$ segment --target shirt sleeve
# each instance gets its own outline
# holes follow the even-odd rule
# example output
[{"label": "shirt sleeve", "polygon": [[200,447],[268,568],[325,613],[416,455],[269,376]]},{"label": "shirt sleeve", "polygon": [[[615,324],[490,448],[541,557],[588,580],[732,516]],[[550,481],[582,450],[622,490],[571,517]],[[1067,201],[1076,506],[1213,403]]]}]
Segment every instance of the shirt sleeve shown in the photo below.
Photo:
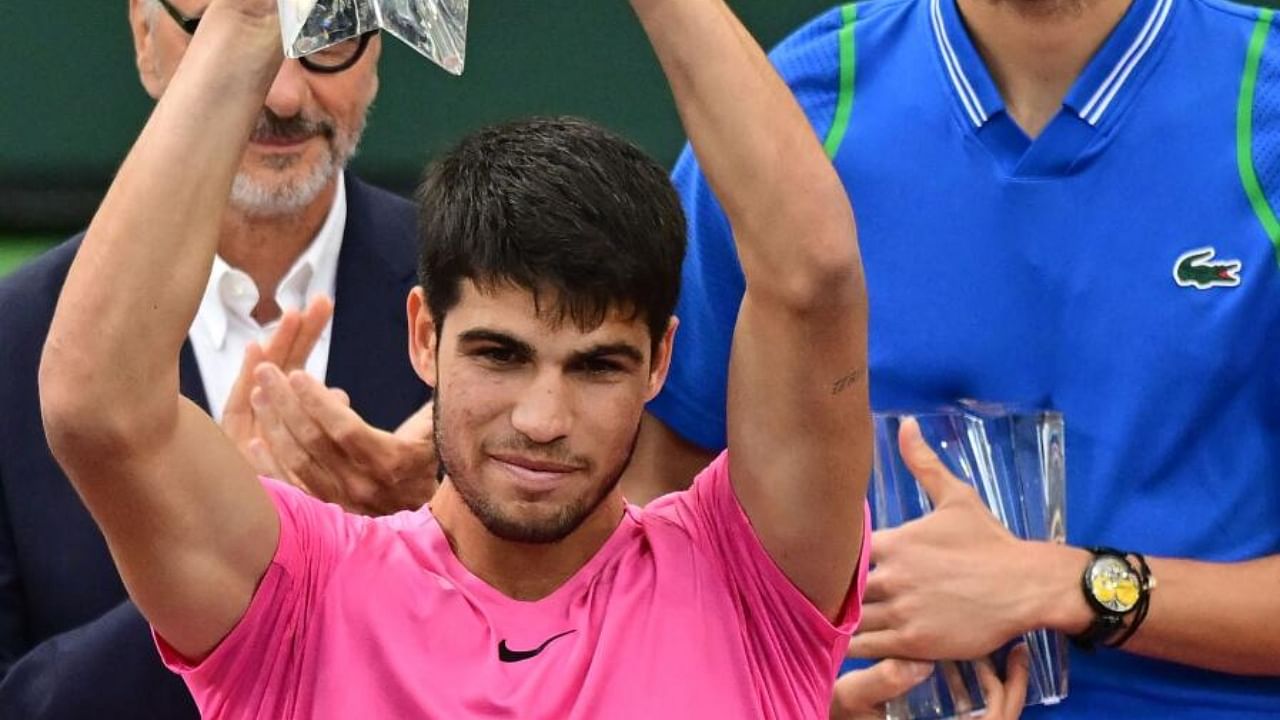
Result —
[{"label": "shirt sleeve", "polygon": [[296,690],[301,687],[310,621],[336,566],[355,543],[368,520],[345,513],[340,507],[311,498],[297,489],[266,477],[261,479],[280,517],[280,531],[277,549],[243,617],[206,659],[191,664],[155,633],[156,644],[167,667],[184,678],[204,718],[226,718],[292,717],[297,704]]},{"label": "shirt sleeve", "polygon": [[[745,288],[745,283],[729,223],[690,148],[685,147],[671,178],[681,197],[688,224],[687,247],[682,273],[682,289],[675,314],[680,320],[670,371],[662,393],[649,404],[648,410],[681,437],[705,449],[715,451],[726,447],[727,372],[734,328]],[[797,31],[770,54],[771,60],[796,97],[821,140],[834,123],[840,83],[839,32],[843,24],[841,8],[833,8]]]},{"label": "shirt sleeve", "polygon": [[834,624],[794,585],[765,549],[737,498],[730,479],[728,453],[724,452],[696,478],[691,489],[678,499],[680,521],[712,562],[718,564],[732,591],[753,666],[752,670],[773,704],[772,717],[826,717],[835,675],[846,653],[848,640],[859,623],[868,568],[871,523],[868,509],[864,501],[864,532],[859,561],[845,601]]}]

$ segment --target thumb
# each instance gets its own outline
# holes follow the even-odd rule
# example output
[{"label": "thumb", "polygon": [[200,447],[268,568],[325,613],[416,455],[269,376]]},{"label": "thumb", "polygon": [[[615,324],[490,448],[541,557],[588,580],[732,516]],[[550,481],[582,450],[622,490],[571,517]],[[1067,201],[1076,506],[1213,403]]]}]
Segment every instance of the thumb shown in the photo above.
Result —
[{"label": "thumb", "polygon": [[934,663],[896,659],[886,659],[864,670],[856,670],[838,678],[835,687],[832,706],[832,718],[856,718],[877,712],[877,708],[886,702],[902,695],[925,680],[933,671]]},{"label": "thumb", "polygon": [[433,407],[433,402],[428,402],[407,418],[396,430],[393,434],[402,439],[412,441],[433,441],[434,424]]},{"label": "thumb", "polygon": [[952,474],[925,440],[918,422],[915,418],[908,418],[901,423],[899,434],[899,445],[901,454],[908,469],[924,489],[935,506],[940,505],[952,492],[968,487],[956,478]]}]

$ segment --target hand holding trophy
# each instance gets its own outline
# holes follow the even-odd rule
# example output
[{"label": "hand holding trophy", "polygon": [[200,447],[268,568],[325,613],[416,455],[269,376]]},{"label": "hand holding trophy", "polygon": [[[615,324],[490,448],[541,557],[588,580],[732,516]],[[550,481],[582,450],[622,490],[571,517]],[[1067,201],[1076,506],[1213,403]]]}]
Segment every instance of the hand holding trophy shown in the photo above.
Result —
[{"label": "hand holding trophy", "polygon": [[293,58],[307,56],[324,66],[327,54],[339,61],[345,46],[366,42],[371,33],[383,30],[407,44],[450,73],[460,75],[465,64],[466,32],[469,0],[278,0],[282,33],[286,56]]}]

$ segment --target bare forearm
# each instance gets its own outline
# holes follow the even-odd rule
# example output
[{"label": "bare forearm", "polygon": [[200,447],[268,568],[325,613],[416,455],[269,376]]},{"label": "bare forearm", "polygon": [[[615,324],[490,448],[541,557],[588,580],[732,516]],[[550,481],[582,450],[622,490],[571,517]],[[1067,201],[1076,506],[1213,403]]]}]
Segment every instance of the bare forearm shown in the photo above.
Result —
[{"label": "bare forearm", "polygon": [[[1177,559],[1147,558],[1157,585],[1152,591],[1149,614],[1134,636],[1123,645],[1124,651],[1204,668],[1244,675],[1280,675],[1280,625],[1274,620],[1280,616],[1280,555],[1248,562],[1234,563],[1211,563]],[[1028,627],[1046,625],[1073,634],[1084,630],[1092,616],[1080,588],[1080,578],[1088,559],[1088,552],[1072,548],[1064,548],[1050,553],[1043,588],[1060,588],[1054,600],[1047,599]]]},{"label": "bare forearm", "polygon": [[279,59],[279,38],[273,22],[245,18],[214,3],[177,73],[124,164],[92,223],[69,274],[47,341],[44,374],[59,381],[47,389],[56,397],[58,386],[75,395],[78,403],[114,405],[113,399],[128,397],[132,406],[145,408],[155,398],[171,409],[176,403],[177,356],[201,296],[216,247],[221,218],[243,146]]},{"label": "bare forearm", "polygon": [[1153,590],[1149,617],[1124,648],[1134,653],[1232,673],[1250,675],[1280,675],[1280,571],[1280,555],[1248,562],[1226,564],[1167,559],[1150,559],[1149,563],[1159,585]]},{"label": "bare forearm", "polygon": [[833,289],[844,287],[858,262],[848,198],[798,105],[761,50],[721,0],[632,0],[632,5],[645,28],[670,83],[684,126],[707,178],[724,207],[733,229],[748,287],[755,290],[768,281],[788,290],[795,284],[810,286],[812,270],[828,271],[846,281]]}]

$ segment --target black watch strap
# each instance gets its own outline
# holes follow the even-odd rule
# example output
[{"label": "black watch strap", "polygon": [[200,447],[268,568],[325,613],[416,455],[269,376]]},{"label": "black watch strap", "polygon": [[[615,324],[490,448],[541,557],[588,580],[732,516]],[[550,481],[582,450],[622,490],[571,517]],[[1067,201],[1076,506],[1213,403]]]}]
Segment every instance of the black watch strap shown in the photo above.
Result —
[{"label": "black watch strap", "polygon": [[[1094,614],[1094,619],[1084,631],[1070,638],[1074,645],[1091,652],[1099,645],[1118,647],[1132,636],[1145,617],[1149,608],[1150,590],[1155,584],[1145,559],[1141,554],[1125,552],[1111,547],[1088,547],[1093,556],[1082,574],[1082,591]],[[1120,610],[1109,607],[1099,600],[1091,583],[1093,568],[1102,560],[1122,563],[1136,579],[1138,594],[1137,601],[1128,609]],[[1127,626],[1125,621],[1130,615],[1133,619]],[[1137,558],[1137,567],[1129,558]]]}]

